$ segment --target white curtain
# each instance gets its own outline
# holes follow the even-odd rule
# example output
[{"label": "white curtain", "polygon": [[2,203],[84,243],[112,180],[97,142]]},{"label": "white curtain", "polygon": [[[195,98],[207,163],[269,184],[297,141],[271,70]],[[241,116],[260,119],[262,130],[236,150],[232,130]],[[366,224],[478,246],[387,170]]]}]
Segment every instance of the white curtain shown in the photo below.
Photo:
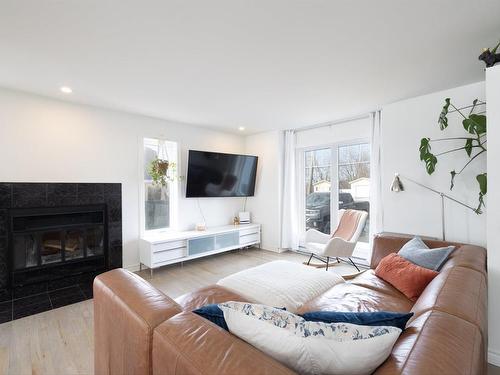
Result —
[{"label": "white curtain", "polygon": [[296,170],[296,135],[294,130],[287,130],[284,135],[283,170],[282,214],[281,249],[298,249],[299,243],[298,207]]},{"label": "white curtain", "polygon": [[382,192],[381,165],[381,154],[382,150],[381,145],[381,111],[371,112],[371,149],[370,172],[370,245],[375,234],[380,233],[383,229],[383,215]]}]

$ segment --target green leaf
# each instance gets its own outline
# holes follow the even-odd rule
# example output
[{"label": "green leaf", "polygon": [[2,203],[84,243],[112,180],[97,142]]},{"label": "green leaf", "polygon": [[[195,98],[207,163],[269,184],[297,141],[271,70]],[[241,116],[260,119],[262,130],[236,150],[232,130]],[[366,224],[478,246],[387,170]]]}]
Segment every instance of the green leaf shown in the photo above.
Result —
[{"label": "green leaf", "polygon": [[470,157],[472,152],[473,146],[473,138],[468,138],[466,141],[465,146],[465,150],[468,156]]},{"label": "green leaf", "polygon": [[486,133],[486,116],[484,115],[471,114],[470,116],[462,121],[463,126],[466,131],[471,134],[475,134],[480,135]]},{"label": "green leaf", "polygon": [[480,135],[486,133],[486,116],[484,115],[472,114],[468,117],[476,124],[476,126],[475,130],[477,135]]},{"label": "green leaf", "polygon": [[451,176],[450,190],[452,190],[454,186],[454,181],[456,174],[457,174],[455,170],[454,170],[450,172]]},{"label": "green leaf", "polygon": [[476,180],[478,181],[480,189],[480,191],[482,195],[486,195],[487,193],[487,173],[483,173],[476,176]]},{"label": "green leaf", "polygon": [[445,104],[443,107],[441,112],[439,116],[438,123],[440,127],[440,130],[442,130],[446,129],[448,125],[448,121],[447,117],[450,104],[450,98],[446,98],[445,100]]},{"label": "green leaf", "polygon": [[468,133],[472,134],[476,134],[475,129],[475,123],[469,118],[467,118],[462,121],[462,123],[464,128]]},{"label": "green leaf", "polygon": [[431,153],[427,153],[424,158],[424,161],[426,166],[426,170],[429,175],[430,175],[435,171],[435,167],[438,161],[437,160],[436,156],[435,156]]},{"label": "green leaf", "polygon": [[500,46],[500,41],[491,51],[492,54],[495,54],[497,50]]},{"label": "green leaf", "polygon": [[425,155],[429,153],[431,149],[430,143],[430,138],[422,138],[421,140],[419,149],[420,153],[420,159],[422,162],[425,158]]}]

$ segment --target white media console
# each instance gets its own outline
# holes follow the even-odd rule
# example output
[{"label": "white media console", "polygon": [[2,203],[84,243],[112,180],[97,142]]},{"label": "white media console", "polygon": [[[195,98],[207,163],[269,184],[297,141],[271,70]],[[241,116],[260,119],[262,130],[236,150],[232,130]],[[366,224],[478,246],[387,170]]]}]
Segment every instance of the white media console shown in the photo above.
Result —
[{"label": "white media console", "polygon": [[190,231],[178,232],[156,233],[144,236],[140,241],[140,266],[144,265],[151,269],[151,275],[154,269],[166,265],[177,263],[244,247],[253,245],[260,244],[261,240],[261,228],[260,224],[255,224],[230,225],[210,228],[205,231]]}]

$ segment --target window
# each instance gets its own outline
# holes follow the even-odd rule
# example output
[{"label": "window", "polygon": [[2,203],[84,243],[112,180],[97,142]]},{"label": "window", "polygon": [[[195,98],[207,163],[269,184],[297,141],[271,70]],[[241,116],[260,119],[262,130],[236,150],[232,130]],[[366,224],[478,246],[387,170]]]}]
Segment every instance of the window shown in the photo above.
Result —
[{"label": "window", "polygon": [[[348,144],[340,144],[327,147],[315,148],[310,148],[303,150],[303,171],[299,174],[303,177],[304,197],[305,230],[313,228],[330,235],[335,228],[338,218],[338,209],[355,209],[369,212],[370,168],[370,144],[365,142]],[[363,243],[369,243],[369,220],[358,242]]]},{"label": "window", "polygon": [[304,161],[305,169],[304,173],[305,193],[305,200],[306,230],[313,228],[329,235],[331,230],[330,226],[331,206],[330,202],[331,190],[331,148],[307,151],[304,152]]},{"label": "window", "polygon": [[[142,216],[142,227],[144,231],[163,230],[169,229],[174,227],[178,188],[175,178],[175,169],[178,165],[177,160],[177,143],[158,139],[145,138],[144,143],[143,166],[143,173],[144,179],[142,187],[142,193],[144,205]],[[148,172],[151,162],[157,158],[168,160],[169,164],[169,168],[167,174],[168,178],[165,186],[154,184],[153,179]]]},{"label": "window", "polygon": [[[370,172],[370,145],[366,143],[338,146],[338,190],[339,194],[338,209],[355,209],[365,211],[369,213]],[[358,242],[369,242],[369,217]]]}]

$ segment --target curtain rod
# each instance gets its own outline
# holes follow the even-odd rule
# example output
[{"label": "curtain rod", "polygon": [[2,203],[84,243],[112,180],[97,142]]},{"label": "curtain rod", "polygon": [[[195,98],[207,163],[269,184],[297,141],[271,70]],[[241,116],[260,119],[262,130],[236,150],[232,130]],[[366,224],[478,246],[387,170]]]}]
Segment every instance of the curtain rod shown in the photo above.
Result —
[{"label": "curtain rod", "polygon": [[377,112],[381,110],[378,109],[377,110],[371,111],[364,114],[345,118],[338,120],[322,123],[312,125],[293,129],[296,133],[300,132],[314,129],[319,128],[332,126],[336,125],[369,117],[371,113]]}]

